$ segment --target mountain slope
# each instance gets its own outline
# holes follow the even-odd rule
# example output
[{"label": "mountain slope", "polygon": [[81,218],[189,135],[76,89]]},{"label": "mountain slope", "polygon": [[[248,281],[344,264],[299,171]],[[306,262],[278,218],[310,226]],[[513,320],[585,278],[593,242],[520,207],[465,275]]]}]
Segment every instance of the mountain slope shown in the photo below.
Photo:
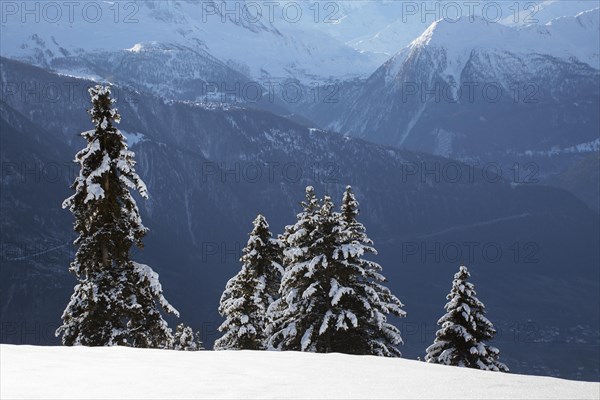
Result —
[{"label": "mountain slope", "polygon": [[346,397],[372,399],[459,399],[509,398],[530,399],[559,399],[564,398],[597,399],[600,384],[502,373],[488,372],[443,366],[408,360],[368,356],[351,356],[339,354],[319,354],[292,352],[224,351],[206,351],[194,352],[121,348],[43,347],[1,345],[1,398],[104,398],[239,398],[335,398]]},{"label": "mountain slope", "polygon": [[599,196],[600,174],[600,152],[593,152],[588,155],[573,165],[555,178],[554,185],[565,189],[575,194],[581,199],[587,203],[590,208],[600,213],[600,205],[598,201]]}]

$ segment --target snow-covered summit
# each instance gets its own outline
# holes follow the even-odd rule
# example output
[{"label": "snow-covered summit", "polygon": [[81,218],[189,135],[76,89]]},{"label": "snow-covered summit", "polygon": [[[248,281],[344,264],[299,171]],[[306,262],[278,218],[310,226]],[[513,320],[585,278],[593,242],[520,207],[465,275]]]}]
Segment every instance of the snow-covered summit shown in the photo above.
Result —
[{"label": "snow-covered summit", "polygon": [[410,45],[410,47],[418,47],[431,46],[444,47],[448,49],[457,49],[467,47],[484,46],[493,48],[502,45],[507,45],[513,43],[506,43],[505,40],[513,40],[516,30],[501,24],[495,23],[479,17],[462,17],[454,21],[444,19],[440,19],[434,22],[417,38]]},{"label": "snow-covered summit", "polygon": [[523,29],[532,37],[531,46],[539,46],[540,52],[556,55],[558,57],[567,57],[571,55],[595,68],[600,68],[600,8],[596,8],[591,10],[580,13],[573,17],[560,17],[552,20],[545,25],[540,26],[536,25],[529,26]]},{"label": "snow-covered summit", "polygon": [[501,50],[519,53],[532,53],[553,55],[561,58],[572,56],[577,57],[580,61],[588,63],[595,58],[595,63],[590,65],[598,68],[598,53],[600,46],[600,7],[571,17],[562,17],[554,19],[544,25],[535,24],[524,27],[511,27],[476,17],[463,17],[455,21],[442,19],[435,22],[419,37],[410,44],[410,48],[431,46],[445,49],[450,54],[472,49]]},{"label": "snow-covered summit", "polygon": [[504,60],[517,56],[522,57],[525,63],[529,63],[528,56],[533,55],[551,56],[569,62],[576,61],[585,63],[596,69],[600,68],[599,50],[600,46],[600,7],[572,17],[562,17],[553,20],[544,25],[531,25],[523,27],[512,27],[477,17],[462,17],[454,21],[441,19],[433,23],[417,38],[393,57],[383,66],[389,78],[394,78],[402,69],[406,62],[425,52],[429,55],[430,61],[436,65],[456,82],[460,82],[461,73],[475,53],[486,53],[488,59],[500,67]]},{"label": "snow-covered summit", "polygon": [[390,1],[339,1],[338,24],[320,24],[315,27],[324,31],[341,40],[361,52],[373,53],[384,58],[381,63],[409,44],[434,22],[439,19],[454,20],[460,16],[468,19],[470,15],[498,22],[504,25],[521,27],[533,24],[541,26],[556,18],[566,16],[574,16],[581,12],[598,7],[598,1],[562,0],[521,0],[490,2],[489,6],[484,3],[472,3],[470,8],[466,2],[444,2],[428,0],[416,2]]}]

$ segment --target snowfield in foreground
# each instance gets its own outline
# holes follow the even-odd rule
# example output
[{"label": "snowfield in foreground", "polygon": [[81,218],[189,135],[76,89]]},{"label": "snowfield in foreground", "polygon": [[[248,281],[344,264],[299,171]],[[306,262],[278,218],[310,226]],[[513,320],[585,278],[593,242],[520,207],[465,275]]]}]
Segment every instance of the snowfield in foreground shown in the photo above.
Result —
[{"label": "snowfield in foreground", "polygon": [[191,352],[123,348],[51,347],[0,345],[0,395],[1,399],[20,398],[121,398],[336,398],[424,398],[463,399],[508,398],[512,399],[547,398],[600,398],[600,383],[578,382],[551,378],[489,372],[436,365],[410,360],[336,354],[320,354],[288,352],[224,351],[207,351]]}]

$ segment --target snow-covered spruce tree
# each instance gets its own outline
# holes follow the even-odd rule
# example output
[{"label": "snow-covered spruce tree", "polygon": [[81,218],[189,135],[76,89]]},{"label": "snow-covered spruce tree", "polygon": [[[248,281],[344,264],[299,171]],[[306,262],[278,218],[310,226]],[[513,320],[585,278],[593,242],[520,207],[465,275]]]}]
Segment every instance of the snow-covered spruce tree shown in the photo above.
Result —
[{"label": "snow-covered spruce tree", "polygon": [[[387,322],[388,315],[392,314],[401,317],[405,316],[400,300],[383,284],[387,279],[381,274],[382,268],[379,264],[364,258],[366,254],[376,255],[372,240],[367,237],[365,227],[357,220],[359,212],[359,205],[350,186],[347,186],[343,196],[340,216],[342,229],[339,233],[333,258],[340,261],[342,266],[337,283],[339,287],[336,293],[341,296],[337,305],[338,309],[348,310],[357,316],[357,327],[347,332],[339,329],[336,324],[339,340],[335,351],[341,351],[346,353],[359,352],[355,348],[360,350],[359,354],[368,354],[382,356],[402,356],[396,346],[402,343],[400,332],[397,327]],[[334,294],[332,306],[336,298]]]},{"label": "snow-covered spruce tree", "polygon": [[326,196],[318,214],[313,220],[316,224],[306,247],[299,247],[291,235],[290,248],[286,250],[287,261],[292,262],[286,268],[281,287],[281,308],[279,330],[273,333],[271,340],[273,347],[283,350],[295,350],[319,352],[339,352],[351,354],[368,354],[384,356],[400,356],[397,346],[401,341],[399,330],[387,322],[387,315],[391,313],[400,316],[404,315],[401,302],[385,287],[379,283],[385,280],[379,273],[381,266],[362,257],[367,253],[376,253],[361,224],[357,222],[358,205],[349,186],[344,194],[342,213],[334,213],[332,200]]},{"label": "snow-covered spruce tree", "polygon": [[179,314],[164,298],[157,274],[148,266],[131,261],[129,255],[132,245],[143,247],[142,240],[147,230],[142,223],[136,203],[129,190],[136,189],[143,198],[147,198],[146,186],[135,171],[134,153],[128,150],[125,137],[112,125],[121,121],[116,109],[112,108],[113,100],[110,95],[110,88],[98,85],[89,89],[93,107],[88,111],[96,129],[80,134],[87,140],[87,147],[77,153],[75,161],[80,164],[80,173],[73,184],[75,194],[64,201],[63,208],[68,208],[75,217],[74,229],[79,235],[75,242],[78,247],[74,261],[70,264],[70,270],[77,277],[78,282],[62,316],[63,325],[57,329],[56,335],[62,335],[62,344],[95,346],[126,345],[137,347],[167,347],[173,336],[159,310],[159,305],[168,313]]},{"label": "snow-covered spruce tree", "polygon": [[170,348],[174,350],[189,351],[194,351],[203,350],[203,347],[199,332],[193,332],[192,328],[183,324],[179,324],[176,329]]},{"label": "snow-covered spruce tree", "polygon": [[280,256],[280,242],[272,237],[267,221],[262,215],[258,215],[253,223],[253,229],[249,235],[249,239],[241,257],[242,268],[240,272],[227,283],[226,288],[221,298],[219,312],[226,319],[218,329],[225,334],[214,343],[215,350],[237,349],[256,350],[266,349],[267,341],[266,331],[268,322],[267,310],[276,298],[280,283],[282,270]]},{"label": "snow-covered spruce tree", "polygon": [[485,343],[493,338],[496,332],[492,324],[485,316],[485,308],[483,303],[477,299],[473,284],[467,281],[470,275],[466,266],[460,266],[459,272],[455,274],[451,292],[447,296],[448,302],[445,306],[446,314],[437,322],[442,328],[436,332],[436,338],[433,344],[426,349],[426,362],[486,370],[508,372],[509,370],[504,364],[498,361],[500,350]]},{"label": "snow-covered spruce tree", "polygon": [[[305,201],[300,203],[303,211],[297,215],[297,222],[293,225],[287,226],[284,233],[278,237],[283,247],[282,259],[283,263],[283,273],[282,278],[287,275],[291,267],[302,260],[308,259],[308,249],[312,244],[314,235],[318,225],[319,215],[319,211],[321,207],[320,201],[316,196],[313,186],[307,186],[305,193]],[[272,303],[268,310],[268,315],[269,323],[267,328],[268,344],[269,348],[281,349],[281,342],[286,334],[286,326],[290,317],[290,311],[287,298],[292,290],[289,284],[283,285],[282,281],[279,290],[279,298]]]}]

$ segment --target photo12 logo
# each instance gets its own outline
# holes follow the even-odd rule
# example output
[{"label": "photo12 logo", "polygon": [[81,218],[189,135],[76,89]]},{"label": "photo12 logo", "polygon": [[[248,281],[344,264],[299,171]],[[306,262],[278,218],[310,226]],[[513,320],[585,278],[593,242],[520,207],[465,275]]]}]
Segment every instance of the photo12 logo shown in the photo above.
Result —
[{"label": "photo12 logo", "polygon": [[211,19],[225,23],[229,20],[238,23],[260,24],[273,23],[277,21],[295,24],[304,20],[308,22],[319,23],[338,24],[341,17],[339,2],[333,1],[244,1],[201,1],[201,22],[208,23]]},{"label": "photo12 logo", "polygon": [[[496,341],[517,343],[548,343],[555,339],[553,331],[557,328],[542,326],[533,321],[499,321],[495,326],[496,333],[495,338]],[[404,343],[407,344],[428,344],[432,343],[436,336],[436,332],[440,329],[440,326],[430,321],[402,322],[400,326]]]},{"label": "photo12 logo", "polygon": [[449,242],[429,241],[406,241],[401,244],[402,263],[419,263],[424,264],[433,263],[437,264],[444,263],[454,264],[464,262],[470,264],[482,262],[488,264],[506,263],[519,264],[538,264],[540,248],[539,243],[532,241],[525,242],[501,243],[490,241],[485,242],[467,241],[462,242],[454,241]]},{"label": "photo12 logo", "polygon": [[[188,16],[198,22],[207,23],[214,21],[225,23],[229,21],[239,24],[269,24],[277,22],[292,24],[303,22],[331,24],[339,24],[343,17],[342,8],[344,1],[228,1],[199,0],[193,3],[198,6],[196,10],[198,14]],[[140,0],[126,1],[18,1],[2,0],[0,4],[1,23],[44,23],[55,24],[82,21],[89,23],[117,23],[134,24],[140,22],[141,14],[140,10],[146,3]],[[509,1],[406,1],[402,0],[399,18],[402,23],[418,22],[427,24],[440,20],[451,22],[457,22],[462,19],[473,21],[477,18],[493,23],[503,21],[526,24],[535,24],[539,22],[536,16],[541,8],[537,2]]]},{"label": "photo12 logo", "polygon": [[132,24],[139,23],[138,15],[140,8],[140,3],[136,1],[8,1],[2,0],[0,4],[0,18],[2,24],[13,23],[24,24],[39,23],[58,24],[82,21],[88,23],[119,23]]},{"label": "photo12 logo", "polygon": [[278,79],[270,78],[262,82],[252,81],[221,81],[223,82],[210,81],[202,83],[199,97],[206,102],[235,103],[256,103],[263,102],[274,103],[278,101],[291,104],[302,103],[338,103],[340,87],[337,83],[323,84],[316,82],[308,84],[304,84],[285,78]]},{"label": "photo12 logo", "polygon": [[427,103],[469,104],[482,103],[488,103],[495,104],[504,101],[508,101],[517,104],[535,104],[539,103],[539,97],[540,89],[538,85],[534,83],[522,83],[518,82],[507,85],[497,82],[467,82],[453,83],[441,83],[437,82],[432,84],[426,83],[406,82],[402,82],[400,89],[402,103],[419,102],[424,104]]},{"label": "photo12 logo", "polygon": [[303,180],[308,180],[320,183],[337,183],[339,179],[340,167],[337,163],[333,162],[312,163],[306,164],[292,161],[282,162],[277,161],[243,162],[209,162],[201,162],[200,169],[203,183],[209,182],[215,182],[223,184],[240,183],[253,184],[264,183],[262,184],[285,183],[298,183]]},{"label": "photo12 logo", "polygon": [[400,168],[402,183],[414,183],[427,184],[431,183],[440,184],[456,184],[463,183],[472,184],[479,182],[493,184],[498,183],[527,184],[534,184],[539,183],[540,169],[539,165],[534,162],[527,162],[523,163],[515,162],[512,165],[506,166],[496,162],[489,162],[482,164],[476,161],[459,161],[447,160],[449,161],[417,162],[402,162]]},{"label": "photo12 logo", "polygon": [[0,175],[4,184],[26,185],[37,184],[58,184],[68,186],[75,178],[78,174],[79,166],[72,162],[62,161],[64,162],[41,162],[37,160],[25,161],[15,162],[7,161],[0,163]]},{"label": "photo12 logo", "polygon": [[56,322],[39,322],[20,320],[22,321],[4,321],[0,322],[0,337],[1,343],[25,343],[35,345],[46,345],[57,342],[55,334],[56,329],[61,325]]},{"label": "photo12 logo", "polygon": [[[26,104],[59,103],[68,103],[89,106],[89,101],[88,90],[92,85],[88,82],[78,79],[70,81],[36,81],[32,80],[28,81],[2,81],[0,84],[0,100],[8,102],[15,102]],[[111,86],[111,92],[116,103],[128,103],[133,104],[138,103],[140,91],[130,85],[121,85],[119,86]]]},{"label": "photo12 logo", "polygon": [[466,19],[471,22],[478,18],[490,23],[496,23],[503,20],[515,23],[531,24],[535,24],[539,22],[536,16],[541,8],[538,3],[531,1],[527,2],[517,1],[402,1],[402,22],[407,23],[412,22],[431,23],[435,21],[442,20],[453,23]]}]

